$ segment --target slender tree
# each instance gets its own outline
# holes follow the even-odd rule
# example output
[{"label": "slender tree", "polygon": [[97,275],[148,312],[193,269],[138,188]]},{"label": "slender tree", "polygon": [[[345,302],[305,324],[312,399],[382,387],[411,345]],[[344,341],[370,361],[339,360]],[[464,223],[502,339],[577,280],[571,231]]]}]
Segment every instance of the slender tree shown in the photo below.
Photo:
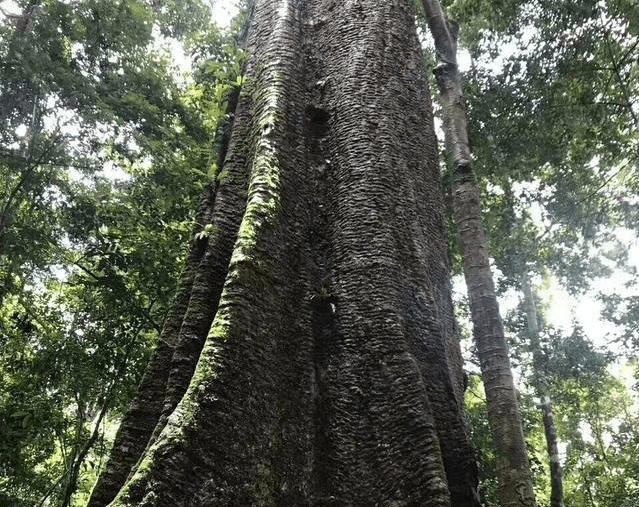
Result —
[{"label": "slender tree", "polygon": [[247,42],[248,60],[227,155],[202,210],[206,234],[199,234],[176,303],[135,404],[119,430],[111,463],[96,487],[89,506],[282,505],[370,505],[477,506],[476,468],[462,413],[463,376],[450,296],[441,186],[429,91],[414,23],[415,14],[408,0],[355,2],[275,0],[258,0],[253,8]]},{"label": "slender tree", "polygon": [[545,440],[550,463],[551,507],[563,507],[563,490],[562,469],[559,456],[557,436],[552,407],[552,399],[548,387],[548,383],[544,373],[544,360],[540,344],[537,311],[533,289],[527,272],[522,278],[523,301],[526,313],[527,331],[533,358],[534,375],[538,378],[534,383],[537,393],[541,400],[539,406],[542,411]]},{"label": "slender tree", "polygon": [[438,63],[435,72],[440,94],[444,131],[453,171],[453,205],[456,222],[459,229],[464,260],[464,274],[468,291],[474,333],[487,399],[489,416],[495,437],[500,501],[503,507],[534,506],[535,500],[516,393],[514,386],[507,345],[498,306],[481,220],[480,191],[473,172],[465,104],[457,62],[457,26],[446,17],[438,0],[423,0],[423,5],[430,30],[434,40]]}]

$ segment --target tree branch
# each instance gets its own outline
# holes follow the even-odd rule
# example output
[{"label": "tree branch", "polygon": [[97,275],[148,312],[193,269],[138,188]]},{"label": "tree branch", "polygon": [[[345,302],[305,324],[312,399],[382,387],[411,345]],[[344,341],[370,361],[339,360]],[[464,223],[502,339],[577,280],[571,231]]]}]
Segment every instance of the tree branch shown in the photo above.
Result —
[{"label": "tree branch", "polygon": [[619,85],[621,87],[626,103],[626,107],[632,119],[635,128],[639,130],[639,119],[633,110],[632,107],[631,97],[625,81],[621,75],[621,71],[619,67],[619,63],[615,60],[610,41],[610,31],[606,29],[604,32],[604,38],[606,49]]},{"label": "tree branch", "polygon": [[[149,313],[148,309],[145,308],[138,304],[130,295],[127,290],[126,292],[127,298],[137,309],[140,313],[159,334],[161,333],[161,328],[155,321]],[[108,282],[108,278],[95,273],[85,266],[76,261],[71,260],[72,264],[79,268],[85,273],[95,280],[105,284],[111,291],[115,293],[115,291]]]},{"label": "tree branch", "polygon": [[[56,136],[45,150],[40,155],[37,160],[32,162],[29,158],[25,158],[28,164],[18,182],[9,194],[0,214],[0,239],[3,235],[5,229],[9,223],[8,213],[11,205],[23,186],[34,171],[41,164],[43,159],[49,154],[58,138],[58,136]],[[0,248],[0,254],[2,251]]]}]

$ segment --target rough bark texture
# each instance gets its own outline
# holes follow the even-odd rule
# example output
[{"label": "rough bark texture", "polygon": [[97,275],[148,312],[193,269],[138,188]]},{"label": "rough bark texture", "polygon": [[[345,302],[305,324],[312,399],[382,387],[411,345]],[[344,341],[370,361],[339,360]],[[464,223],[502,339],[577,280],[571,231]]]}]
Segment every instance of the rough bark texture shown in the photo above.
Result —
[{"label": "rough bark texture", "polygon": [[532,287],[527,272],[522,279],[522,288],[526,313],[528,333],[533,356],[533,363],[535,374],[539,380],[535,381],[537,394],[542,399],[539,407],[542,411],[545,436],[550,465],[551,493],[551,507],[563,507],[563,485],[562,470],[559,455],[556,428],[554,422],[551,397],[545,381],[544,362],[539,341],[539,329],[536,306]]},{"label": "rough bark texture", "polygon": [[[173,307],[165,322],[157,347],[152,356],[133,403],[119,427],[109,459],[93,490],[87,507],[104,507],[113,499],[135,466],[147,445],[150,437],[160,418],[165,399],[166,386],[180,330],[188,305],[197,268],[204,254],[206,241],[193,240],[186,268],[179,283]],[[200,231],[205,223],[210,223],[215,196],[216,185],[212,184],[209,188],[198,215],[196,233]]]},{"label": "rough bark texture", "polygon": [[216,231],[196,268],[187,307],[177,312],[183,315],[170,368],[149,371],[148,377],[167,377],[163,412],[150,445],[111,506],[436,506],[477,507],[476,468],[462,412],[463,374],[451,304],[440,179],[429,92],[409,0],[257,0],[247,41],[249,57],[230,145],[211,214]]},{"label": "rough bark texture", "polygon": [[447,148],[454,170],[453,205],[464,257],[464,272],[469,298],[473,328],[487,398],[488,412],[494,435],[497,454],[498,491],[501,507],[534,507],[535,500],[521,421],[504,332],[498,306],[481,219],[480,192],[472,170],[472,160],[469,143],[465,101],[456,59],[456,46],[457,28],[444,14],[438,0],[421,0],[435,45],[439,64],[435,70],[440,94],[443,124]]}]

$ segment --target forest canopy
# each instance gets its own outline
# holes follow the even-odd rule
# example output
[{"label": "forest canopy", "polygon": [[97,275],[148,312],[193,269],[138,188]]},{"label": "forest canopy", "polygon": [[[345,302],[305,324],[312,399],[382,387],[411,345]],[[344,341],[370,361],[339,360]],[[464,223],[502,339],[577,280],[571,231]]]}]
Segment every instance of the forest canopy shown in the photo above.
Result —
[{"label": "forest canopy", "polygon": [[[197,210],[229,176],[223,169],[240,91],[246,87],[244,42],[252,1],[228,6],[234,19],[217,18],[224,2],[149,0],[0,1],[0,507],[84,506],[106,465],[119,423],[126,413],[173,308],[174,298],[193,251],[221,231]],[[639,496],[639,239],[639,5],[636,0],[570,1],[446,0],[441,5],[458,30],[457,45],[476,183],[481,190],[481,212],[515,378],[537,505],[551,505],[551,461],[558,460],[563,472],[563,504],[567,507],[636,507]],[[497,459],[471,326],[468,299],[461,284],[462,250],[452,209],[456,176],[446,152],[443,133],[437,128],[454,301],[466,371],[465,413],[478,460],[481,502],[497,506]],[[413,3],[438,125],[442,117],[433,70],[438,61],[421,3]],[[549,453],[543,407],[551,400],[558,454]],[[332,288],[324,285],[315,297],[329,311],[337,300]],[[307,109],[312,125],[322,125],[322,110]]]}]

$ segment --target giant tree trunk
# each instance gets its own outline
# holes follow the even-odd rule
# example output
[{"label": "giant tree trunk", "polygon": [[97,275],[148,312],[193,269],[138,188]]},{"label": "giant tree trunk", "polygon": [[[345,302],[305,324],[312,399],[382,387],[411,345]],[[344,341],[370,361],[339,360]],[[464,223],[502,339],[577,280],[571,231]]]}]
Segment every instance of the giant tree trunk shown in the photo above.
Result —
[{"label": "giant tree trunk", "polygon": [[508,350],[498,306],[481,219],[480,192],[472,168],[472,160],[469,143],[465,103],[456,59],[457,41],[457,27],[447,19],[438,0],[422,0],[429,27],[434,40],[438,62],[435,72],[440,93],[444,133],[454,173],[453,200],[454,213],[460,236],[464,259],[464,273],[469,299],[473,329],[486,394],[488,414],[495,439],[499,498],[502,507],[534,507],[535,500],[516,393],[508,354]]},{"label": "giant tree trunk", "polygon": [[441,189],[429,91],[409,0],[256,0],[247,42],[249,56],[229,149],[208,215],[214,229],[203,252],[194,255],[178,304],[131,413],[123,423],[108,467],[109,487],[97,485],[90,506],[187,506],[478,506],[475,464],[462,412],[463,381],[461,359],[451,305]]}]

